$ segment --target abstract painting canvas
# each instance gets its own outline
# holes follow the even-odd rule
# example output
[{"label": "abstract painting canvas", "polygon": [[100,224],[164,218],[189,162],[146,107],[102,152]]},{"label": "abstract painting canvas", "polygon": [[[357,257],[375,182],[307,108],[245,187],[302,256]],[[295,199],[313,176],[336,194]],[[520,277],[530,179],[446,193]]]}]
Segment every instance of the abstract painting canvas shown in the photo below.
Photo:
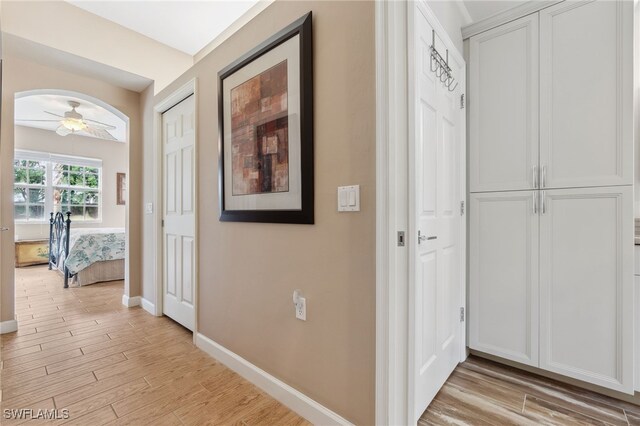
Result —
[{"label": "abstract painting canvas", "polygon": [[313,79],[311,32],[311,13],[309,13],[221,71],[219,75],[219,189],[220,221],[234,221],[288,223],[313,223]]},{"label": "abstract painting canvas", "polygon": [[230,90],[231,91],[232,185],[234,196],[265,193],[288,192],[289,188],[287,88],[287,62],[284,61]]}]

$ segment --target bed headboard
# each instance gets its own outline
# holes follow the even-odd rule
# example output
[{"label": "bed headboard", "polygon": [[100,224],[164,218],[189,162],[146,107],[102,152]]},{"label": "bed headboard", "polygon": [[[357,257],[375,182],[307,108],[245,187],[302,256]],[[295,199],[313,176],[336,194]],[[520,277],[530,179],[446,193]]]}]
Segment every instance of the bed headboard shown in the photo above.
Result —
[{"label": "bed headboard", "polygon": [[64,288],[68,288],[69,273],[67,268],[60,264],[61,259],[67,260],[69,252],[70,237],[71,219],[70,221],[71,212],[66,212],[66,220],[62,212],[56,213],[50,212],[50,219],[49,252],[49,263],[48,267],[50,271],[52,268],[61,269],[64,275]]}]

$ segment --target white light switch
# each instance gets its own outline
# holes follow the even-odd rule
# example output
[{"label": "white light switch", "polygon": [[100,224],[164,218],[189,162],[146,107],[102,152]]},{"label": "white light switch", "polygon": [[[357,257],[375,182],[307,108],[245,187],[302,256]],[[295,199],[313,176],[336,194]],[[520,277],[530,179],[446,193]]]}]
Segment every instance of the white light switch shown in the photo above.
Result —
[{"label": "white light switch", "polygon": [[148,214],[152,214],[153,212],[153,204],[151,203],[146,203],[145,208],[145,213]]},{"label": "white light switch", "polygon": [[360,211],[360,202],[359,185],[348,186],[338,187],[338,212],[345,212]]}]

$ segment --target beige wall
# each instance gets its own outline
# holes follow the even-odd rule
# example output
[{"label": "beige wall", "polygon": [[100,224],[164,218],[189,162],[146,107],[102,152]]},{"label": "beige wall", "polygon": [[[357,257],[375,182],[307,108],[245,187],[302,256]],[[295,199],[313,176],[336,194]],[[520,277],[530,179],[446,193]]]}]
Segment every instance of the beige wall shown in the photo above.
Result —
[{"label": "beige wall", "polygon": [[[205,335],[353,422],[359,424],[374,424],[375,356],[375,79],[374,2],[276,1],[157,96],[157,103],[194,77],[198,77],[199,259],[199,331]],[[313,11],[315,124],[315,225],[219,223],[217,180],[217,72],[240,56],[308,11]],[[336,210],[336,190],[339,185],[361,185],[361,212],[339,214]],[[293,289],[301,289],[307,300],[308,320],[304,322],[295,319],[292,298]],[[153,152],[153,146],[145,145],[145,157]],[[145,169],[145,179],[152,179],[151,171]]]},{"label": "beige wall", "polygon": [[[118,227],[123,228],[125,224],[125,205],[117,205],[116,198],[116,172],[126,173],[128,166],[128,146],[124,143],[98,139],[79,135],[70,135],[62,137],[51,131],[21,126],[16,126],[14,132],[14,145],[16,149],[101,159],[103,164],[102,170],[101,193],[101,223],[90,222],[86,224],[80,221],[74,222],[73,227]],[[24,224],[15,223],[15,240],[49,238],[49,227],[48,223]]]},{"label": "beige wall", "polygon": [[48,1],[1,0],[2,6],[2,31],[29,40],[100,63],[154,80],[157,91],[163,88],[193,65],[193,57],[129,29],[60,0]]},{"label": "beige wall", "polygon": [[139,98],[139,94],[107,84],[101,81],[69,73],[5,55],[2,80],[2,92],[0,140],[0,170],[2,174],[0,192],[0,208],[3,226],[11,226],[10,231],[1,233],[0,258],[0,320],[4,321],[14,319],[14,250],[13,246],[14,236],[13,224],[8,222],[13,216],[12,188],[13,184],[12,169],[14,146],[14,95],[19,92],[37,89],[58,89],[79,92],[99,99],[109,104],[129,117],[130,121],[129,163],[128,214],[126,224],[129,230],[128,241],[129,258],[127,263],[130,277],[129,287],[124,290],[130,296],[140,295],[141,205],[141,172],[142,152]]}]

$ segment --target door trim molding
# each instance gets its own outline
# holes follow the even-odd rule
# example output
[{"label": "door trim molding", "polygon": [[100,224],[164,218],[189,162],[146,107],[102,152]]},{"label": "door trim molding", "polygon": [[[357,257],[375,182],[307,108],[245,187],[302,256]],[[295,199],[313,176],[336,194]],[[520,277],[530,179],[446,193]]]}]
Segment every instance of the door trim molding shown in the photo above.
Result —
[{"label": "door trim molding", "polygon": [[473,36],[502,25],[509,22],[534,13],[558,3],[564,0],[546,0],[542,1],[538,0],[531,0],[527,2],[501,12],[481,20],[462,27],[462,38],[465,40]]},{"label": "door trim molding", "polygon": [[206,353],[243,377],[292,410],[312,423],[322,425],[352,425],[352,423],[337,414],[323,405],[251,363],[242,357],[200,333],[194,333],[196,346]]},{"label": "door trim molding", "polygon": [[199,198],[198,193],[199,189],[198,168],[199,140],[198,117],[198,78],[193,78],[175,91],[165,97],[154,105],[154,145],[153,149],[154,165],[153,177],[154,181],[154,196],[155,200],[154,219],[155,274],[154,278],[156,283],[155,298],[143,298],[146,303],[145,309],[149,311],[153,310],[155,316],[163,316],[163,271],[164,267],[163,252],[163,231],[162,227],[163,213],[163,181],[163,169],[162,164],[163,160],[162,137],[162,114],[190,96],[194,95],[195,105],[195,137],[194,156],[196,160],[194,164],[194,218],[195,224],[194,241],[195,270],[194,279],[194,321],[193,340],[195,344],[198,328],[199,270],[199,231],[198,227],[199,205]]},{"label": "door trim molding", "polygon": [[407,44],[406,36],[407,12],[407,2],[375,2],[376,95],[376,362],[375,411],[376,425],[407,424],[407,278],[408,268],[406,247],[396,247],[396,232],[406,230],[408,215],[407,188],[407,146]]}]

